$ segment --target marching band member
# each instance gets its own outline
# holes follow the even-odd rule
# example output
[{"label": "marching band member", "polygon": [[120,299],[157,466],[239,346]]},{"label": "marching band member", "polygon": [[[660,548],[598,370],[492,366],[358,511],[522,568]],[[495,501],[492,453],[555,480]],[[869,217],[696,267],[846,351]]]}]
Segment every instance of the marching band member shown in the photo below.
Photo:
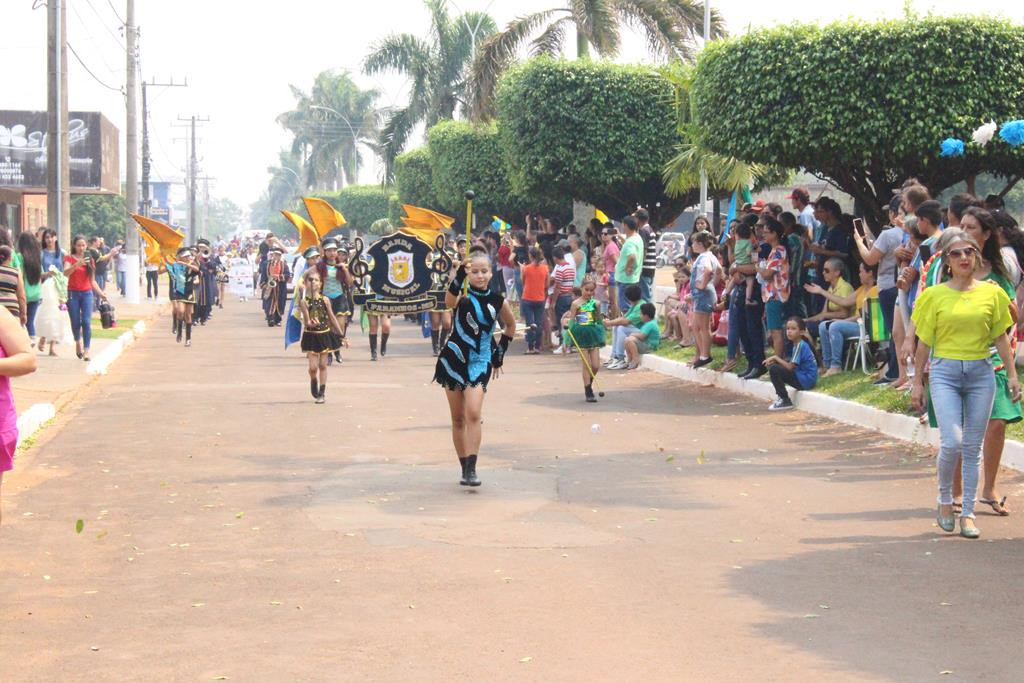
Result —
[{"label": "marching band member", "polygon": [[341,343],[341,328],[336,317],[332,312],[327,298],[322,293],[321,277],[318,269],[314,267],[306,270],[303,276],[302,296],[298,300],[303,322],[303,330],[300,343],[301,349],[307,354],[311,393],[317,404],[322,404],[325,400],[327,373],[327,360],[330,354],[338,350]]},{"label": "marching band member", "polygon": [[282,257],[283,249],[278,246],[273,246],[268,253],[268,258],[261,274],[261,283],[263,302],[263,308],[268,326],[280,326],[282,319],[287,299],[287,283],[290,273],[288,268]]},{"label": "marching band member", "polygon": [[[318,265],[318,270],[323,289],[323,295],[327,298],[333,316],[337,318],[340,330],[341,344],[347,346],[345,337],[349,320],[352,314],[353,307],[352,300],[352,277],[347,268],[347,252],[340,252],[338,242],[332,238],[327,238],[322,242],[323,254],[323,259]],[[340,348],[333,351],[333,358],[329,357],[328,361],[334,360],[341,362]]]},{"label": "marching band member", "polygon": [[[445,298],[446,306],[454,310],[454,328],[436,363],[434,381],[444,386],[451,414],[453,443],[462,467],[461,485],[478,487],[481,483],[476,473],[476,464],[482,437],[482,406],[489,380],[500,375],[504,356],[515,332],[516,322],[511,308],[504,298],[489,287],[492,276],[490,260],[484,248],[473,246],[469,252],[467,262],[460,267],[451,282]],[[499,320],[504,330],[497,344],[493,335]],[[463,286],[467,280],[470,285],[463,296]]]},{"label": "marching band member", "polygon": [[183,247],[176,254],[176,263],[167,262],[165,267],[170,279],[169,296],[172,304],[176,341],[180,343],[184,331],[185,337],[185,346],[190,348],[193,317],[193,310],[196,299],[196,283],[201,271],[195,262],[195,255],[191,248]]}]

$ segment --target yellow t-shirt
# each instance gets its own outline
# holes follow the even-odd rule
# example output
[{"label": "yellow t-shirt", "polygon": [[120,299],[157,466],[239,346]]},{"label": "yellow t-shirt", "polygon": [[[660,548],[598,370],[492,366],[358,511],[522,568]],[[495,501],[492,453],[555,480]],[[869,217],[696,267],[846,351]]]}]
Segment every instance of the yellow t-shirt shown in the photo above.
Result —
[{"label": "yellow t-shirt", "polygon": [[928,287],[917,298],[912,316],[918,337],[931,348],[935,357],[957,360],[980,360],[990,357],[990,345],[1013,325],[1009,309],[1010,300],[1002,288],[989,282],[984,282],[967,291],[958,291],[945,284]]},{"label": "yellow t-shirt", "polygon": [[878,286],[873,286],[870,290],[863,285],[856,290],[856,309],[855,313],[861,311],[865,308],[867,300],[871,298],[878,299]]},{"label": "yellow t-shirt", "polygon": [[[834,286],[829,289],[829,293],[841,298],[849,297],[854,292],[852,285],[840,277],[837,281]],[[827,306],[827,310],[830,312],[836,311],[840,309],[840,305],[828,299]]]}]

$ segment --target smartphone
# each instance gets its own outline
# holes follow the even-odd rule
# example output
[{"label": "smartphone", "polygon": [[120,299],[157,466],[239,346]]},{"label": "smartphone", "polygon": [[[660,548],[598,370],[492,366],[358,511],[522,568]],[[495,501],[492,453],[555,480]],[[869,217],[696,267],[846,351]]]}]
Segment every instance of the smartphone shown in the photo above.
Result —
[{"label": "smartphone", "polygon": [[874,235],[866,229],[863,218],[854,218],[853,225],[854,230],[861,235],[864,240],[866,247],[870,249],[873,245],[874,239]]},{"label": "smartphone", "polygon": [[921,245],[919,248],[920,261],[923,266],[927,264],[931,257],[932,250],[930,245]]}]

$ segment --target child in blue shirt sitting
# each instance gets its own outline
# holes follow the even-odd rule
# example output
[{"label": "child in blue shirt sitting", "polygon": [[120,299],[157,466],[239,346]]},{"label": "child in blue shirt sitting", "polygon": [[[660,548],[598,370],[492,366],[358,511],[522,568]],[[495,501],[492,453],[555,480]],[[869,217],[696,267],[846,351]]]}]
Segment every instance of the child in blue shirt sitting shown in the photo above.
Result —
[{"label": "child in blue shirt sitting", "polygon": [[774,355],[765,360],[765,364],[768,368],[770,378],[778,397],[769,407],[769,411],[782,411],[794,408],[787,390],[787,385],[802,391],[812,389],[816,384],[818,376],[818,369],[815,357],[807,336],[807,329],[804,320],[799,317],[792,317],[787,320],[785,328],[786,335],[793,347],[792,355],[789,361]]}]

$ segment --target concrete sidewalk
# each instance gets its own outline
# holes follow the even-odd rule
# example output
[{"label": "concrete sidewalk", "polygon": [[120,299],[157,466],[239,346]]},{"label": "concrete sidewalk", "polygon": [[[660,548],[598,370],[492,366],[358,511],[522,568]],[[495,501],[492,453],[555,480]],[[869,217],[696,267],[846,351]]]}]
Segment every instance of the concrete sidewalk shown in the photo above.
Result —
[{"label": "concrete sidewalk", "polygon": [[[74,341],[56,346],[56,358],[35,349],[38,359],[38,370],[30,375],[14,379],[12,385],[15,402],[19,415],[35,404],[53,404],[57,411],[76,395],[77,391],[93,381],[94,375],[87,373],[87,364],[75,356]],[[134,305],[121,302],[118,293],[108,294],[118,320],[144,320],[148,325],[163,312],[170,309],[167,300],[145,301]],[[114,339],[94,338],[91,345],[91,356],[95,358],[114,342]],[[100,329],[100,319],[98,314],[93,315],[93,333]],[[130,330],[131,324],[120,324],[113,330],[122,333]]]}]

